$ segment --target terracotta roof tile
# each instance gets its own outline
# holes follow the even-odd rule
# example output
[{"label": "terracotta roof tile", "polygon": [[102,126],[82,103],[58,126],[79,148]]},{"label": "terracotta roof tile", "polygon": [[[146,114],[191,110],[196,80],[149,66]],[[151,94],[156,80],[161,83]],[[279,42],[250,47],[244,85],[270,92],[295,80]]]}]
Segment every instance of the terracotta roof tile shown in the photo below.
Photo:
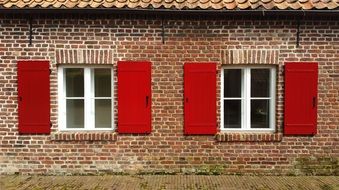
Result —
[{"label": "terracotta roof tile", "polygon": [[0,8],[100,8],[127,8],[138,9],[142,8],[145,9],[149,8],[182,9],[212,9],[219,10],[224,9],[228,10],[239,9],[258,9],[260,8],[269,10],[272,9],[297,9],[301,10],[320,9],[339,9],[339,0],[0,0]]}]

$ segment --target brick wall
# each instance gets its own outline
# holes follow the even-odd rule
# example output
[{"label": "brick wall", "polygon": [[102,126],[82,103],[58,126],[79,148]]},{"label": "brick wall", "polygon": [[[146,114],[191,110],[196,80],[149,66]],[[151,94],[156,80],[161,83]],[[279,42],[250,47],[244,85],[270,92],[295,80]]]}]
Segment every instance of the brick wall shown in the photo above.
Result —
[{"label": "brick wall", "polygon": [[[0,170],[0,174],[24,173],[55,174],[71,173],[76,174],[103,173],[233,173],[290,174],[338,174],[339,140],[339,95],[339,21],[334,19],[303,19],[300,28],[300,46],[296,48],[296,19],[282,18],[266,18],[254,20],[238,17],[208,19],[200,17],[170,17],[164,20],[165,43],[162,42],[162,20],[148,15],[143,18],[131,16],[84,18],[80,16],[59,16],[54,17],[36,17],[33,21],[33,46],[28,46],[28,22],[25,18],[17,16],[0,17]],[[57,64],[111,64],[115,70],[117,60],[148,60],[152,62],[152,133],[148,135],[124,135],[113,133],[59,133],[57,125]],[[218,62],[218,82],[222,64],[273,64],[277,65],[276,134],[219,134],[215,136],[183,136],[183,64],[187,61],[194,62]],[[285,61],[314,61],[319,63],[318,134],[313,137],[287,137],[282,135],[283,107],[283,66]],[[17,73],[16,61],[27,59],[35,59],[49,60],[51,64],[51,105],[52,135],[18,135]],[[219,110],[220,81],[216,91]],[[218,124],[220,119],[218,110]]]}]

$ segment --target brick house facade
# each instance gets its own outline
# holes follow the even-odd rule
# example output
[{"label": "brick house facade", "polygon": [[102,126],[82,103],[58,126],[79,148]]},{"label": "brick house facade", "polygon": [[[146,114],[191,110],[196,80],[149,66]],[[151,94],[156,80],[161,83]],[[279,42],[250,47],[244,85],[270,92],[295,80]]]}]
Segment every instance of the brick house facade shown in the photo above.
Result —
[{"label": "brick house facade", "polygon": [[[339,99],[339,29],[338,12],[324,16],[306,15],[300,20],[298,15],[262,15],[255,18],[247,15],[228,16],[179,14],[160,15],[139,13],[135,14],[126,13],[110,15],[104,14],[85,15],[81,13],[53,14],[34,14],[32,21],[32,45],[29,44],[30,23],[25,14],[0,14],[0,63],[1,67],[0,100],[1,104],[0,139],[0,174],[87,174],[110,173],[184,173],[207,174],[278,174],[338,175],[339,141]],[[60,102],[68,100],[65,94],[65,100],[60,99],[61,85],[67,86],[66,82],[60,82],[60,72],[67,76],[67,67],[83,69],[84,77],[92,77],[92,70],[84,68],[102,68],[111,69],[112,86],[112,94],[103,99],[110,101],[111,116],[110,127],[103,130],[96,130],[89,124],[85,124],[84,129],[69,129],[65,126],[60,126],[61,108],[73,109]],[[233,100],[225,98],[226,70],[235,69],[252,77],[247,79],[245,74],[239,75],[241,81],[250,81],[256,76],[253,70],[258,67],[269,70],[269,76],[275,80],[269,82],[270,96],[266,98],[273,109],[263,111],[271,116],[265,120],[269,130],[242,130],[247,120],[243,118],[247,109],[254,109],[241,106],[240,126],[228,130],[226,126],[226,102]],[[150,99],[151,130],[145,134],[119,132],[119,103],[118,99],[119,79],[118,61],[141,61],[150,63],[151,92]],[[49,76],[50,96],[50,131],[43,134],[29,133],[19,133],[19,108],[20,100],[18,92],[18,61],[47,61],[51,72]],[[286,63],[296,64],[301,63],[309,64],[318,63],[316,131],[312,134],[286,134],[285,123],[285,89]],[[215,64],[216,95],[215,132],[211,134],[184,134],[186,118],[185,107],[185,73],[184,64]],[[230,110],[230,125],[238,122],[231,119],[238,115]],[[92,88],[91,83],[85,80],[85,89]],[[66,118],[63,124],[69,126],[73,123]],[[252,102],[246,100],[245,94],[240,102]],[[84,106],[84,113],[90,112],[88,107]],[[40,85],[35,85],[34,90],[39,91]],[[78,108],[73,117],[78,118]],[[252,112],[248,112],[252,118],[256,117]],[[93,122],[85,118],[85,123]],[[250,84],[244,83],[241,88]],[[77,89],[76,85],[70,89]]]}]

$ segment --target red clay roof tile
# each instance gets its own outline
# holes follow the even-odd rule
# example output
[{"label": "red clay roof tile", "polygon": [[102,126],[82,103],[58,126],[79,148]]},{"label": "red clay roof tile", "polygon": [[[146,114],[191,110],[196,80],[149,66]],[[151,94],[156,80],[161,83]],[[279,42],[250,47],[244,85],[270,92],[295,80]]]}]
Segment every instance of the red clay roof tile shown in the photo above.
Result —
[{"label": "red clay roof tile", "polygon": [[180,9],[212,9],[219,10],[223,9],[227,10],[242,9],[258,9],[260,8],[268,10],[275,9],[297,9],[301,10],[322,9],[339,9],[339,0],[0,0],[0,8],[70,8],[68,9],[77,8],[130,8],[137,9],[144,8],[142,9],[153,8]]}]

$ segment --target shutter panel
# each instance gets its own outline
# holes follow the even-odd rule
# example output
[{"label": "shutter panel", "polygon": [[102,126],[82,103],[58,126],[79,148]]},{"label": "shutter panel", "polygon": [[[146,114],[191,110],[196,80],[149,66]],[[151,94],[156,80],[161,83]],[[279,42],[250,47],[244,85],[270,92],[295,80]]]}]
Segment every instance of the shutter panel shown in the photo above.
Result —
[{"label": "shutter panel", "polygon": [[50,133],[50,80],[49,76],[50,74],[48,61],[18,61],[18,106],[19,128],[19,133],[24,134],[34,134],[43,134]]},{"label": "shutter panel", "polygon": [[185,123],[184,134],[214,134],[217,132],[216,113],[216,63],[186,63],[184,66],[184,105]]},{"label": "shutter panel", "polygon": [[149,62],[121,61],[119,61],[118,64],[118,133],[151,133],[151,67],[151,62]]},{"label": "shutter panel", "polygon": [[317,123],[317,92],[318,70],[318,63],[286,63],[285,68],[285,116],[284,120],[285,126],[284,133],[287,135],[314,135],[317,131],[316,127]]}]

